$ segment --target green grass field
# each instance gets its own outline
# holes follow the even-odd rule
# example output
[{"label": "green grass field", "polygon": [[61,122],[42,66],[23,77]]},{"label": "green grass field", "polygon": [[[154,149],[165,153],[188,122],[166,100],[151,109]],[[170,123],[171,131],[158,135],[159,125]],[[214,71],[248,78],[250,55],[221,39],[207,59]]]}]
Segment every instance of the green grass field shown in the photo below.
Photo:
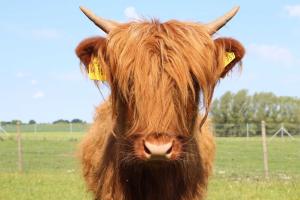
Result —
[{"label": "green grass field", "polygon": [[[91,195],[86,193],[84,184],[80,176],[80,172],[77,160],[75,154],[77,145],[83,133],[65,133],[23,133],[24,169],[24,173],[18,173],[17,160],[17,144],[15,140],[15,135],[11,135],[3,141],[0,140],[0,200],[69,200],[92,200]],[[300,137],[293,140],[276,138],[271,141],[268,139],[270,178],[266,180],[263,177],[263,171],[262,150],[260,138],[251,138],[248,140],[245,138],[217,138],[217,155],[215,165],[215,172],[209,183],[208,200],[296,200],[300,200]]]}]

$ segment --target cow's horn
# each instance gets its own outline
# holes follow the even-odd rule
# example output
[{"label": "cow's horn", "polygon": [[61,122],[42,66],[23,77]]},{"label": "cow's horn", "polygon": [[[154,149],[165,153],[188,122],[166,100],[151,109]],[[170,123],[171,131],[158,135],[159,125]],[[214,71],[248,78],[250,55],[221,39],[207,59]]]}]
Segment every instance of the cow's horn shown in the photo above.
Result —
[{"label": "cow's horn", "polygon": [[84,7],[80,6],[80,9],[92,22],[106,33],[108,33],[117,26],[120,24],[111,20],[107,20],[97,16],[91,11],[88,9]]},{"label": "cow's horn", "polygon": [[218,31],[220,29],[229,21],[234,17],[239,10],[239,8],[241,7],[237,6],[235,7],[225,14],[214,21],[210,23],[206,24],[207,28],[208,28],[209,32],[211,35]]}]

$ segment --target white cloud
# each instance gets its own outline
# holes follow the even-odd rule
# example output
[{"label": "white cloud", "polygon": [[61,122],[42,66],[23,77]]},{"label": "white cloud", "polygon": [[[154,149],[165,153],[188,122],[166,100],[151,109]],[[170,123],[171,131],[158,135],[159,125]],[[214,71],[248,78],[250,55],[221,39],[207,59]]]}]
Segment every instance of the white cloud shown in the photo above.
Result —
[{"label": "white cloud", "polygon": [[132,20],[140,20],[141,18],[137,13],[134,7],[130,6],[128,7],[124,10],[124,13],[126,17]]},{"label": "white cloud", "polygon": [[40,91],[37,91],[32,97],[35,99],[43,98],[45,96],[44,92]]},{"label": "white cloud", "polygon": [[16,77],[18,78],[22,78],[29,77],[32,75],[30,73],[26,72],[25,72],[20,71],[16,73]]},{"label": "white cloud", "polygon": [[21,78],[25,77],[26,75],[26,74],[22,72],[18,72],[16,75],[16,77]]},{"label": "white cloud", "polygon": [[32,81],[31,79],[31,84],[34,85],[35,85],[39,82],[38,81],[33,79]]},{"label": "white cloud", "polygon": [[289,16],[294,17],[300,17],[300,4],[296,5],[288,5],[284,7],[284,10],[287,12]]},{"label": "white cloud", "polygon": [[249,53],[255,54],[255,56],[259,56],[259,57],[264,59],[281,65],[288,66],[289,66],[298,62],[290,50],[287,48],[274,45],[260,44],[253,44],[249,46]]},{"label": "white cloud", "polygon": [[34,38],[41,39],[56,39],[60,37],[61,35],[61,34],[58,30],[54,29],[33,29],[35,30],[31,30],[31,34]]}]

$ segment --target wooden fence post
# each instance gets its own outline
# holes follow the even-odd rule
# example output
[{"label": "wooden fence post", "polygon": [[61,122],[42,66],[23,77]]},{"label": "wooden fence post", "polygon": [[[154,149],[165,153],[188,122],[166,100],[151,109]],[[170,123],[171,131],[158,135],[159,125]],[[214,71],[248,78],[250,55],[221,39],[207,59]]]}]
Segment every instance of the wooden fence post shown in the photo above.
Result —
[{"label": "wooden fence post", "polygon": [[268,159],[268,152],[266,138],[266,130],[265,121],[262,121],[261,123],[262,139],[263,152],[264,168],[264,172],[265,178],[269,178],[269,174]]},{"label": "wooden fence post", "polygon": [[72,122],[69,122],[69,132],[72,133],[73,133],[73,126]]},{"label": "wooden fence post", "polygon": [[249,138],[249,124],[247,122],[246,127],[246,135],[248,141]]},{"label": "wooden fence post", "polygon": [[20,122],[18,121],[16,125],[17,131],[17,136],[18,152],[18,170],[21,174],[23,171],[23,157],[22,152],[23,154],[22,149],[22,141],[20,127]]}]

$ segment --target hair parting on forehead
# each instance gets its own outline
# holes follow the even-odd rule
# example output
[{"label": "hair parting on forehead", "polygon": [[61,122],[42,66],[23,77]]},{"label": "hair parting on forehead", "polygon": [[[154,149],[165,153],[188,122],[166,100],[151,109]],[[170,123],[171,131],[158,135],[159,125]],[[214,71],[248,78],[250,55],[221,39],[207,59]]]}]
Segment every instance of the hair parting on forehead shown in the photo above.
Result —
[{"label": "hair parting on forehead", "polygon": [[[206,117],[210,104],[213,91],[216,82],[217,62],[223,58],[216,59],[216,52],[214,43],[204,26],[198,24],[188,23],[184,23],[173,20],[163,23],[159,23],[156,19],[149,22],[134,22],[122,25],[108,34],[105,60],[108,65],[106,70],[112,91],[112,101],[114,105],[120,96],[130,106],[134,106],[132,121],[138,124],[138,120],[145,120],[150,123],[147,127],[157,124],[161,127],[169,125],[173,121],[174,111],[178,117],[179,123],[184,126],[187,124],[183,121],[187,118],[186,110],[190,102],[196,102],[200,95],[200,103],[203,107]],[[160,111],[160,115],[164,118],[162,123],[155,123],[155,121],[160,120],[160,116],[155,116],[156,112],[150,110],[160,105],[166,109]],[[197,93],[196,88],[200,88],[200,94]],[[117,114],[115,109],[113,114]]]}]

